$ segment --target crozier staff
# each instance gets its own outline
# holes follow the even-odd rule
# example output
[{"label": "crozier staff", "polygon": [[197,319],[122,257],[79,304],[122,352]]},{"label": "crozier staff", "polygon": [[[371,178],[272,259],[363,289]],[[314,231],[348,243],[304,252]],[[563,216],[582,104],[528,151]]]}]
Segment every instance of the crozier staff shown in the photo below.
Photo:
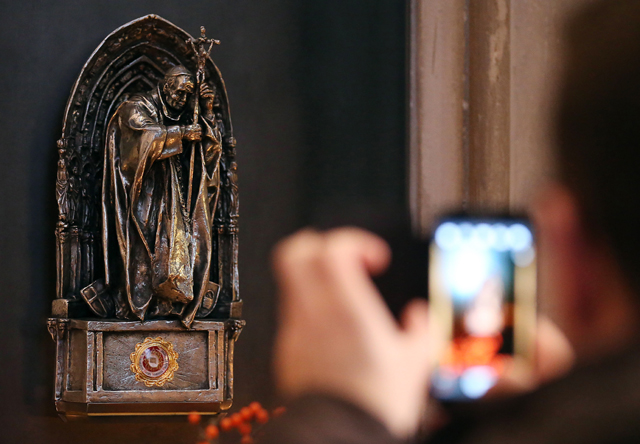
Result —
[{"label": "crozier staff", "polygon": [[[200,110],[200,98],[204,98],[208,119],[215,123],[215,117],[212,112],[213,102],[215,98],[215,94],[211,87],[205,83],[205,65],[214,44],[219,45],[221,41],[214,39],[207,39],[205,26],[201,26],[201,37],[197,39],[190,38],[189,41],[193,50],[197,55],[197,64],[193,120],[193,124],[197,124],[199,120]],[[191,208],[191,202],[193,175],[196,147],[191,152],[189,167],[189,176],[187,198],[187,208]],[[196,140],[193,145],[197,144]]]}]

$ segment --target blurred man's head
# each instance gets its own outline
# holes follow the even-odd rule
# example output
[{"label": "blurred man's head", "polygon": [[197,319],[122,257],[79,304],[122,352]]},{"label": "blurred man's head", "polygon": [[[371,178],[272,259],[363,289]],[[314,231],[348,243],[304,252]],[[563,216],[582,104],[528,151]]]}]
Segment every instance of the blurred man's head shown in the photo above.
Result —
[{"label": "blurred man's head", "polygon": [[557,122],[559,179],[564,188],[555,188],[538,207],[543,253],[543,276],[550,279],[551,298],[560,322],[579,353],[597,355],[635,339],[640,301],[640,0],[606,0],[595,3],[581,12],[570,21],[566,29],[566,66],[560,93],[560,104]]}]

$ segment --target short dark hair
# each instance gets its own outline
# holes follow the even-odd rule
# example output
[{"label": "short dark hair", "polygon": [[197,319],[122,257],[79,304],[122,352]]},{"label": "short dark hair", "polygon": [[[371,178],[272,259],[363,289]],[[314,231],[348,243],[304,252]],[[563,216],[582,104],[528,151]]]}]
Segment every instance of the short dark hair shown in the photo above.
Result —
[{"label": "short dark hair", "polygon": [[604,0],[592,4],[579,12],[569,21],[565,30],[566,54],[565,70],[561,86],[557,130],[559,177],[572,191],[576,197],[586,225],[593,234],[604,237],[627,278],[640,296],[640,0]]}]

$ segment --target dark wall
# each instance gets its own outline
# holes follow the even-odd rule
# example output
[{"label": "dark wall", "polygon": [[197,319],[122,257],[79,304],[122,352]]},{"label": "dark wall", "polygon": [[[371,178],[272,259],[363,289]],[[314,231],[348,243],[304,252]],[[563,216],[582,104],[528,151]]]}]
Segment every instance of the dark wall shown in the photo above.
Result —
[{"label": "dark wall", "polygon": [[400,223],[405,212],[405,4],[399,0],[360,1],[334,0],[133,1],[129,0],[87,1],[60,0],[49,2],[4,0],[0,7],[0,106],[0,301],[0,442],[95,443],[194,442],[196,436],[184,419],[120,418],[64,423],[56,417],[52,397],[54,345],[45,329],[54,290],[54,190],[56,159],[55,142],[60,135],[64,105],[81,67],[104,37],[117,27],[148,13],[156,13],[195,35],[203,24],[210,35],[223,41],[211,54],[225,78],[229,94],[238,152],[241,201],[240,284],[248,324],[237,345],[236,376],[236,406],[258,399],[266,405],[276,404],[269,376],[269,348],[274,326],[273,288],[268,265],[269,250],[279,238],[307,224],[323,227],[349,223],[380,229]]}]

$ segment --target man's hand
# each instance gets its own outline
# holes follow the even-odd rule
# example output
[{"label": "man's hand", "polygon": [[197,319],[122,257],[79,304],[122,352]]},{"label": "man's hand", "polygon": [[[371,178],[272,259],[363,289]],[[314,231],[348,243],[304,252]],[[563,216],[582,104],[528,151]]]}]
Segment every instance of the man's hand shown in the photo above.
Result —
[{"label": "man's hand", "polygon": [[213,113],[213,107],[215,99],[215,92],[213,88],[208,83],[204,82],[200,84],[200,102],[203,109],[205,117],[212,119]]},{"label": "man's hand", "polygon": [[202,136],[202,130],[200,124],[194,124],[181,127],[183,139],[193,141],[200,141]]},{"label": "man's hand", "polygon": [[307,392],[331,394],[353,402],[377,417],[398,437],[407,437],[416,432],[424,405],[435,354],[439,351],[440,343],[429,324],[426,301],[415,301],[406,308],[401,325],[395,321],[370,277],[385,270],[390,260],[390,250],[383,240],[363,230],[346,228],[323,233],[303,231],[281,242],[273,253],[274,268],[280,292],[280,321],[275,348],[275,369],[278,387],[284,394],[292,397]]},{"label": "man's hand", "polygon": [[575,354],[568,340],[562,331],[545,315],[541,315],[538,319],[535,338],[536,348],[535,366],[531,367],[530,363],[521,358],[507,362],[504,376],[498,382],[488,393],[488,397],[498,397],[511,396],[530,391],[535,389],[541,385],[563,376],[574,366]]}]

